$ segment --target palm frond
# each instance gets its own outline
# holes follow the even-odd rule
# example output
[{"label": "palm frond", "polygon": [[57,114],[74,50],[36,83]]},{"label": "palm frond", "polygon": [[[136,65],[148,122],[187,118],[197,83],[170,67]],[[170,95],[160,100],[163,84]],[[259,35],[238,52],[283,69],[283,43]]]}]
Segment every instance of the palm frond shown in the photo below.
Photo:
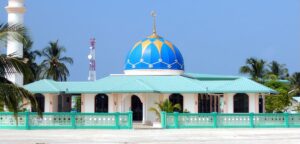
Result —
[{"label": "palm frond", "polygon": [[6,43],[7,40],[9,39],[13,39],[18,41],[22,43],[23,42],[27,42],[25,41],[24,40],[24,35],[27,35],[27,31],[26,28],[21,25],[14,25],[4,24],[0,24],[0,41]]},{"label": "palm frond", "polygon": [[[24,99],[28,100],[28,101],[31,105],[33,107],[38,109],[38,104],[34,96],[28,91],[21,87],[19,87],[11,82],[5,78],[4,77],[0,77],[0,100],[7,108],[13,112],[16,119],[17,122],[17,119],[20,106],[20,105]],[[40,116],[42,115],[41,111],[39,110],[38,112]]]}]

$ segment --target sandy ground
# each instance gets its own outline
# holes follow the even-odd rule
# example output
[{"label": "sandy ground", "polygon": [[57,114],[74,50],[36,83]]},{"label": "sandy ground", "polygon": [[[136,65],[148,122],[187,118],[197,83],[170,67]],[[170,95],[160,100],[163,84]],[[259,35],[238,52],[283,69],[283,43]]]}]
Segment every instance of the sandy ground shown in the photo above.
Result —
[{"label": "sandy ground", "polygon": [[152,144],[156,143],[171,144],[182,143],[186,144],[190,143],[209,144],[258,144],[262,143],[271,144],[300,144],[300,129],[291,128],[287,129],[284,128],[278,129],[273,128],[265,129],[256,128],[258,129],[183,129],[161,130],[157,129],[133,130],[0,130],[0,144],[84,144],[91,143],[95,144],[104,143],[130,144],[147,143]]}]

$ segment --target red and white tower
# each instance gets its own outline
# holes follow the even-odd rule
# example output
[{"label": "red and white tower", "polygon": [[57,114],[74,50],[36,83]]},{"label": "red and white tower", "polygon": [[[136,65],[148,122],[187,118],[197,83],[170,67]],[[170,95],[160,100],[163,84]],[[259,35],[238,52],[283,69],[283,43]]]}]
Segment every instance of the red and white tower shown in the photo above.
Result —
[{"label": "red and white tower", "polygon": [[88,56],[89,62],[89,73],[88,80],[91,81],[95,81],[96,79],[96,68],[95,53],[95,45],[96,43],[95,38],[92,38],[90,41],[90,52]]}]

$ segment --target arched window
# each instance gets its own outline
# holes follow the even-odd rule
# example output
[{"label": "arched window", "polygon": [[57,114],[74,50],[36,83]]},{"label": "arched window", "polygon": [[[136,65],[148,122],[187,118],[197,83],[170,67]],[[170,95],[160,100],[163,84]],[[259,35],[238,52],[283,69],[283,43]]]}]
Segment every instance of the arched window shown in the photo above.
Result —
[{"label": "arched window", "polygon": [[142,121],[143,119],[143,105],[139,97],[135,95],[134,94],[131,98],[131,108],[133,115],[133,121]]},{"label": "arched window", "polygon": [[234,96],[234,113],[248,113],[249,111],[249,96],[247,94],[243,93],[239,93],[235,95]]},{"label": "arched window", "polygon": [[173,105],[178,104],[180,104],[181,108],[179,111],[179,109],[175,109],[174,111],[181,112],[183,112],[183,96],[180,94],[173,94],[169,96],[170,103],[171,101]]},{"label": "arched window", "polygon": [[[44,113],[45,107],[45,99],[44,95],[40,94],[36,94],[34,95],[37,101],[38,107],[42,113],[43,111]],[[34,107],[32,107],[32,112],[37,112],[38,110]]]},{"label": "arched window", "polygon": [[99,94],[95,96],[95,112],[106,112],[107,114],[108,110],[108,96],[104,94]]}]

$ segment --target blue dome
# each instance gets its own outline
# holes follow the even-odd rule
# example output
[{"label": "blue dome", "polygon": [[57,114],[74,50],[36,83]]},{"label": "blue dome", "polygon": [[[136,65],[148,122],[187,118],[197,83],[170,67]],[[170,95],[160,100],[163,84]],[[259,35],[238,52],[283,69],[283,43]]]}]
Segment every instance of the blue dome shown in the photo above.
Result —
[{"label": "blue dome", "polygon": [[172,70],[183,71],[184,69],[184,63],[183,58],[178,48],[170,42],[161,37],[160,37],[156,35],[152,35],[145,39],[136,43],[133,47],[129,52],[126,59],[125,64],[125,71],[132,70],[168,70],[168,71]]}]

